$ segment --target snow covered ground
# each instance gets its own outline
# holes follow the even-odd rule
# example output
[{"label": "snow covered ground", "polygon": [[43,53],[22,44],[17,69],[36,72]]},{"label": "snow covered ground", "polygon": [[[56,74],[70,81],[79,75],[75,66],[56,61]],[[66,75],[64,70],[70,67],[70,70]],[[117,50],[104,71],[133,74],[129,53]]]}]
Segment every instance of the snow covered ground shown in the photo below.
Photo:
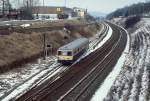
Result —
[{"label": "snow covered ground", "polygon": [[[0,100],[5,101],[11,100],[14,99],[19,96],[24,92],[28,91],[32,87],[40,80],[38,79],[42,79],[43,76],[48,74],[58,65],[57,60],[55,56],[50,56],[52,57],[49,57],[47,62],[46,63],[42,61],[39,59],[38,63],[32,64],[27,64],[26,67],[22,68],[15,69],[11,71],[0,75]],[[93,48],[90,48],[86,54],[85,53],[83,57],[81,57],[81,59],[83,58],[95,50],[100,47],[109,39],[112,34],[112,31],[110,27],[108,33],[104,39],[102,39],[98,46]],[[99,39],[95,38],[98,36],[96,36],[92,43],[91,42],[90,46],[95,46],[92,44],[96,44],[96,42],[99,42]],[[59,69],[50,76],[57,74],[56,73],[63,71],[62,70],[64,69],[62,68]],[[96,34],[101,34],[101,32],[100,32]]]},{"label": "snow covered ground", "polygon": [[[53,64],[56,59],[55,57],[52,57],[48,59],[47,63],[42,63],[44,62],[40,61],[42,59],[39,59],[39,62],[34,64],[28,64],[23,68],[18,68],[13,70],[6,73],[1,74],[0,77],[0,99],[4,98],[7,95],[19,86],[23,84],[27,81],[31,79],[42,71],[45,71],[49,69],[53,69],[48,67]],[[38,76],[37,79],[39,78]],[[46,72],[45,73],[46,75]],[[31,84],[32,86],[32,83]]]},{"label": "snow covered ground", "polygon": [[145,22],[138,30],[134,31],[136,32],[131,33],[131,45],[130,50],[123,67],[120,73],[114,83],[109,92],[105,98],[104,101],[146,101],[150,100],[150,78],[150,23],[146,22],[145,23],[146,20],[143,21]]}]

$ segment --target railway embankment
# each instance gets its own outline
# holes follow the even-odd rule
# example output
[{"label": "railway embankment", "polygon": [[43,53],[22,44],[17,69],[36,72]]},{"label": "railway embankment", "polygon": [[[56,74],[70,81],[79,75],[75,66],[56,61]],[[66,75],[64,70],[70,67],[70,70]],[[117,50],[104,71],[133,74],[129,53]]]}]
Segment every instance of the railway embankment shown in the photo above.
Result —
[{"label": "railway embankment", "polygon": [[[19,26],[12,27],[1,29],[3,33],[1,34],[0,35],[0,73],[8,71],[14,68],[21,67],[23,67],[24,64],[31,62],[36,62],[37,59],[43,56],[43,48],[44,42],[43,44],[44,35],[44,33],[46,37],[45,38],[47,44],[51,44],[52,45],[53,53],[51,54],[55,54],[58,47],[59,47],[77,38],[82,37],[86,37],[88,38],[93,36],[101,27],[99,24],[95,23],[91,23],[84,21],[74,20],[70,20],[72,21],[68,21],[48,22],[36,22],[32,23],[30,27],[25,27],[23,28]],[[50,53],[48,50],[48,54],[50,55]]]},{"label": "railway embankment", "polygon": [[[149,46],[150,40],[150,27],[149,18],[140,18],[142,19],[135,24],[127,28],[128,31],[130,36],[131,41],[130,42],[130,48],[129,53],[128,53],[123,67],[122,68],[121,72],[120,72],[115,81],[109,92],[105,98],[104,101],[111,101],[112,99],[116,101],[120,100],[127,101],[149,101],[150,99],[149,94],[150,96],[150,82],[149,84],[150,78],[150,64],[149,66],[150,60],[150,44]],[[125,21],[129,18],[117,18],[119,19],[115,19],[117,24],[124,25],[125,25]]]}]

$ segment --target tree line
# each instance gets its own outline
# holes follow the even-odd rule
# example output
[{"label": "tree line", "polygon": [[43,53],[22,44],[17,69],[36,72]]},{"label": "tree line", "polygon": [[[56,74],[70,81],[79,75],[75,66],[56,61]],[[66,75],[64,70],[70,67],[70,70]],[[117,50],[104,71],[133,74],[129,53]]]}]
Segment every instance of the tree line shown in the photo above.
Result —
[{"label": "tree line", "polygon": [[37,5],[38,3],[39,5],[39,0],[0,0],[0,18],[3,18],[1,17],[5,18],[12,14],[17,13],[19,13],[16,15],[18,15],[23,19],[32,19],[32,9],[31,11],[32,7],[33,7]]},{"label": "tree line", "polygon": [[144,14],[146,14],[150,12],[150,1],[146,1],[146,2],[134,4],[130,6],[127,6],[123,8],[118,9],[115,11],[107,15],[107,18],[110,19],[116,17],[124,17],[133,16],[137,15],[135,16],[140,16]]}]

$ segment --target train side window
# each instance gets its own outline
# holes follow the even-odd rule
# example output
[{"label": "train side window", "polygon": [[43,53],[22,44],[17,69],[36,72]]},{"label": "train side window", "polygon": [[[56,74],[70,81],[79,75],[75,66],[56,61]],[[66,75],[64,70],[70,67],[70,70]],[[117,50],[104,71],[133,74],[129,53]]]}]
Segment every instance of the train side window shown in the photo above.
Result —
[{"label": "train side window", "polygon": [[74,54],[78,53],[76,52],[78,51],[74,50]]},{"label": "train side window", "polygon": [[62,52],[60,51],[58,51],[58,55],[61,55]]},{"label": "train side window", "polygon": [[79,52],[78,51],[76,48],[75,53],[75,54]]},{"label": "train side window", "polygon": [[68,56],[72,56],[72,52],[70,50],[68,53]]}]

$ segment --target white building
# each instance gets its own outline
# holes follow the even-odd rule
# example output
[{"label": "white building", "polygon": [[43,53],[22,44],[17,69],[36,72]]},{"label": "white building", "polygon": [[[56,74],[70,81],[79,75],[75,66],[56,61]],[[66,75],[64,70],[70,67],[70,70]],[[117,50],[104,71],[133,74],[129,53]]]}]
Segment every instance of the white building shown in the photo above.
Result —
[{"label": "white building", "polygon": [[32,10],[32,14],[33,12],[34,19],[57,19],[57,15],[61,13],[64,13],[69,15],[69,18],[73,16],[72,15],[73,9],[64,7],[52,7],[46,6],[48,7],[36,6],[38,7],[34,7]]},{"label": "white building", "polygon": [[87,9],[80,8],[76,7],[73,8],[74,12],[76,12],[78,17],[84,18],[85,17],[87,13]]}]

